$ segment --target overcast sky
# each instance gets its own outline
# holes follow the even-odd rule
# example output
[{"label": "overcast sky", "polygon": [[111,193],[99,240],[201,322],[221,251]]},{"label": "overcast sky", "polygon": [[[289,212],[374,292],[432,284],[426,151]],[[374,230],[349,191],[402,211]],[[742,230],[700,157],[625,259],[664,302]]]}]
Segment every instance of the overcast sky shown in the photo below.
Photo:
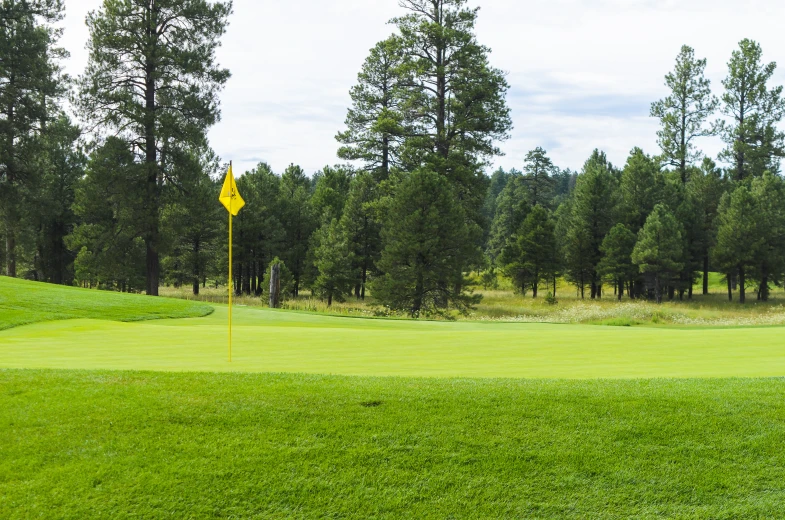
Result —
[{"label": "overcast sky", "polygon": [[[772,81],[785,85],[785,2],[765,0],[470,0],[470,5],[481,6],[477,30],[478,41],[492,49],[491,64],[507,72],[510,89],[508,99],[514,126],[511,138],[500,146],[506,154],[495,161],[497,166],[520,168],[526,151],[542,145],[559,167],[579,169],[594,147],[603,149],[615,164],[623,165],[632,146],[640,146],[648,153],[656,153],[657,122],[648,116],[650,103],[666,95],[663,76],[671,69],[682,43],[695,47],[697,57],[708,58],[707,74],[719,95],[730,53],[745,36],[761,43],[765,60],[781,63]],[[224,160],[234,160],[236,175],[265,160],[279,173],[290,163],[300,164],[308,173],[337,162],[335,134],[341,129],[350,100],[348,93],[370,48],[393,31],[387,20],[403,12],[395,0],[235,0],[229,28],[218,54],[219,62],[233,73],[222,95],[222,121],[210,130],[211,145]],[[102,0],[66,0],[63,45],[72,53],[66,69],[73,75],[81,74],[88,58],[84,48],[88,35],[84,20],[88,11],[98,8]],[[712,137],[698,143],[709,155],[716,156],[721,144]]]}]

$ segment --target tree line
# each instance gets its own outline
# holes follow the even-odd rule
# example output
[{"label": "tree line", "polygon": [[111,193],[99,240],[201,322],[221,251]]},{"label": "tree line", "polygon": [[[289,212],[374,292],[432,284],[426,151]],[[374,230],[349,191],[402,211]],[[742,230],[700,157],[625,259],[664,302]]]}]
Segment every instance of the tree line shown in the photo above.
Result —
[{"label": "tree line", "polygon": [[[557,279],[568,279],[582,297],[691,298],[694,284],[702,278],[703,293],[708,293],[708,272],[718,271],[727,277],[729,297],[745,301],[750,290],[762,301],[785,275],[785,190],[778,166],[785,148],[779,126],[785,110],[781,87],[769,86],[776,64],[763,62],[759,44],[744,39],[731,56],[722,94],[715,97],[704,74],[706,62],[685,45],[665,80],[669,96],[652,104],[651,115],[661,121],[656,155],[634,147],[623,167],[613,165],[596,149],[578,172],[556,167],[541,147],[527,153],[520,170],[486,172],[512,128],[504,73],[489,64],[490,50],[478,42],[474,30],[479,11],[462,0],[401,0],[402,15],[393,19],[394,33],[371,48],[353,88],[344,128],[336,136],[343,165],[327,166],[309,178],[295,163],[279,173],[262,163],[236,180],[247,205],[234,222],[234,280],[226,280],[226,216],[216,198],[225,165],[211,150],[205,132],[220,118],[219,93],[230,74],[214,60],[232,3],[201,0],[108,0],[88,17],[90,59],[84,75],[72,80],[60,72],[65,52],[57,47],[63,4],[57,0],[0,0],[0,119],[1,183],[5,273],[46,281],[156,294],[161,283],[192,286],[195,294],[205,284],[231,284],[237,294],[263,296],[271,265],[281,265],[283,292],[295,298],[305,289],[329,302],[372,294],[377,303],[413,316],[467,310],[480,299],[466,275],[476,271],[487,286],[502,272],[521,293],[556,292]],[[699,138],[719,134],[726,145],[716,162],[699,151]],[[84,127],[71,121],[61,106],[69,93]]]}]

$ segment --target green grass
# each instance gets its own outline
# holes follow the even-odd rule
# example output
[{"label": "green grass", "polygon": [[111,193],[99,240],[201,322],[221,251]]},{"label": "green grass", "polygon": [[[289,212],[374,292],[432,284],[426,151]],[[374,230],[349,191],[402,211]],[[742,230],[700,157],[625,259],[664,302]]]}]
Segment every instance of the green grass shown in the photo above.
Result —
[{"label": "green grass", "polygon": [[579,378],[724,377],[765,377],[785,375],[784,327],[691,328],[663,327],[606,327],[590,325],[477,322],[437,322],[336,317],[320,314],[238,307],[234,309],[233,362],[227,363],[227,308],[217,305],[214,314],[199,318],[125,323],[83,319],[33,324],[0,332],[0,368],[110,369],[188,371],[289,372],[373,376]]},{"label": "green grass", "polygon": [[[702,285],[697,285],[693,299],[666,301],[662,305],[642,300],[631,301],[625,297],[621,302],[616,301],[612,288],[606,287],[606,294],[600,300],[581,299],[573,286],[560,279],[557,294],[558,303],[554,306],[545,301],[547,291],[541,290],[539,298],[514,293],[508,280],[502,278],[497,289],[473,288],[484,298],[467,317],[454,312],[450,316],[459,320],[601,324],[606,325],[627,325],[728,326],[785,325],[785,292],[780,288],[772,288],[770,302],[756,302],[754,290],[749,289],[749,301],[745,306],[738,303],[738,293],[733,294],[736,301],[728,301],[725,283],[719,273],[710,273],[709,295],[702,295]],[[284,301],[284,308],[332,315],[365,317],[382,316],[406,318],[405,314],[396,314],[375,304],[371,294],[365,301],[349,297],[346,302],[334,302],[331,307],[304,291],[299,298]],[[193,296],[190,287],[161,287],[161,294],[177,298],[223,304],[227,302],[226,287],[208,287],[202,289],[200,296]],[[242,296],[236,298],[235,302],[248,306],[265,308],[265,298]]]},{"label": "green grass", "polygon": [[126,322],[166,318],[178,318],[204,316],[212,312],[212,307],[203,303],[166,298],[155,299],[140,295],[124,294],[113,292],[82,289],[21,280],[0,276],[0,330],[26,324],[56,320],[80,318],[102,319]]},{"label": "green grass", "polygon": [[689,518],[696,519],[779,518],[785,508],[785,404],[783,379],[578,381],[363,378],[287,375],[26,371],[0,371],[0,517],[5,518],[533,518]]},{"label": "green grass", "polygon": [[[227,308],[217,303],[214,314],[204,304],[36,284],[0,278],[0,323],[14,328],[0,331],[0,518],[516,518],[777,518],[785,508],[785,400],[784,327],[678,327],[668,307],[646,307],[647,324],[659,319],[669,325],[639,327],[641,312],[606,301],[596,305],[606,326],[567,324],[421,321],[354,318],[236,306],[233,363],[226,361]],[[574,314],[590,307],[578,301],[560,311]]]}]

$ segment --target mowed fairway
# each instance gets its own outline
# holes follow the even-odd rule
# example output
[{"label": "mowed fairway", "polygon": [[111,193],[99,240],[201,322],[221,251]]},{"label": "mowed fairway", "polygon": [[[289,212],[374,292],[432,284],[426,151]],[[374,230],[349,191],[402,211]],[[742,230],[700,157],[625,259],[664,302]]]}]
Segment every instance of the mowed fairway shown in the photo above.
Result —
[{"label": "mowed fairway", "polygon": [[445,519],[449,518],[700,519],[782,518],[785,507],[785,382],[781,379],[732,379],[605,381],[334,377],[302,375],[0,370],[0,518],[260,518]]},{"label": "mowed fairway", "polygon": [[205,314],[185,302],[67,289],[75,299],[48,297],[50,286],[36,285],[37,292],[18,295],[0,286],[0,315],[39,322],[0,331],[0,518],[419,518],[778,518],[785,509],[785,378],[785,360],[781,328],[693,329],[357,319],[236,307],[233,363],[226,361],[226,306],[200,318],[133,320]]},{"label": "mowed fairway", "polygon": [[233,363],[227,361],[227,308],[219,306],[208,317],[123,323],[111,321],[79,319],[40,323],[0,331],[0,368],[114,369],[194,371],[291,372],[351,375],[568,378],[745,377],[785,376],[785,329],[775,327],[722,329],[619,327],[580,325],[524,324],[470,322],[422,322],[350,318],[249,308],[234,308]]}]

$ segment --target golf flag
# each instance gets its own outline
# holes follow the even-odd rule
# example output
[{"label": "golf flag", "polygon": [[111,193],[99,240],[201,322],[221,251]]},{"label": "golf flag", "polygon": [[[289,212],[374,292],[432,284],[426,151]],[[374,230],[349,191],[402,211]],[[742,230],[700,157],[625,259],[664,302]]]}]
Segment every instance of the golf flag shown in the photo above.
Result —
[{"label": "golf flag", "polygon": [[236,183],[233,175],[231,162],[219,197],[219,200],[224,206],[233,216],[237,216],[240,210],[245,204],[237,189]]},{"label": "golf flag", "polygon": [[230,363],[232,359],[232,291],[233,287],[232,266],[232,217],[237,215],[239,211],[245,204],[238,191],[232,171],[232,164],[230,160],[229,168],[221,191],[219,196],[219,200],[227,210],[229,214],[228,231],[229,236],[228,247],[228,257],[229,261],[228,272],[228,359]]}]

